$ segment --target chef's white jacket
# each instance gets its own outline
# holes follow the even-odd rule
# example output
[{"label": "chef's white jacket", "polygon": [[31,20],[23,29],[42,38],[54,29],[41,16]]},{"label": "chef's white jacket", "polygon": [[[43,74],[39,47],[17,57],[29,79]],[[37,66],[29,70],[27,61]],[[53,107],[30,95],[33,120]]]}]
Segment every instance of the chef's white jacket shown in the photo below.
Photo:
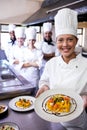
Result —
[{"label": "chef's white jacket", "polygon": [[[47,42],[43,41],[42,42],[37,42],[35,43],[35,47],[41,50],[42,50],[43,53],[45,53],[45,54],[55,53],[55,56],[59,56],[60,54],[56,46],[56,44],[54,42],[52,42],[53,45],[50,45]],[[44,68],[47,61],[47,60],[43,59],[42,66],[41,70],[40,70],[40,77],[42,75]],[[54,46],[53,46],[54,45]]]},{"label": "chef's white jacket", "polygon": [[[50,89],[59,89],[57,88],[64,90],[73,91],[78,93],[79,94],[87,94],[87,59],[81,56],[83,55],[79,54],[76,58],[72,59],[68,64],[64,62],[64,61],[61,56],[57,57],[55,57],[50,60],[46,63],[44,71],[42,75],[39,83],[39,87],[42,87],[44,85],[48,85]],[[87,113],[84,111],[83,111],[80,116],[79,116],[75,119],[68,122],[60,123],[68,130],[86,130],[87,128]]]},{"label": "chef's white jacket", "polygon": [[[50,54],[50,53],[55,53],[56,55],[59,55],[58,49],[57,51],[56,44],[54,42],[52,42],[53,45],[49,45],[47,42],[43,41],[42,42],[37,42],[35,43],[35,46],[38,49],[42,50],[43,53]],[[54,45],[54,46],[53,46]]]},{"label": "chef's white jacket", "polygon": [[10,59],[12,47],[17,44],[17,42],[16,40],[12,46],[12,42],[10,38],[7,43],[6,41],[5,49],[5,53],[7,57],[8,61]]},{"label": "chef's white jacket", "polygon": [[40,80],[39,84],[39,88],[40,87],[44,85],[48,85],[50,89],[56,88],[60,88],[65,89],[69,91],[74,91],[80,94],[82,94],[87,93],[87,59],[81,56],[83,55],[79,54],[76,58],[72,59],[68,64],[64,62],[64,61],[61,56],[52,58],[52,59],[47,62],[43,73]]},{"label": "chef's white jacket", "polygon": [[42,51],[35,48],[32,50],[31,50],[27,48],[26,49],[24,55],[24,63],[32,62],[36,62],[38,66],[39,67],[35,67],[31,66],[33,67],[21,68],[20,74],[25,78],[35,87],[39,86],[38,85],[38,82],[40,77],[39,76],[39,69],[41,68],[42,64],[42,60],[43,56]]},{"label": "chef's white jacket", "polygon": [[[10,56],[9,61],[10,65],[12,65],[17,72],[20,73],[21,68],[24,61],[24,58],[25,48],[26,50],[25,46],[21,46],[20,48],[17,44],[15,45],[13,45],[12,48],[10,52]],[[15,59],[16,60],[19,60],[19,64],[14,64]]]}]

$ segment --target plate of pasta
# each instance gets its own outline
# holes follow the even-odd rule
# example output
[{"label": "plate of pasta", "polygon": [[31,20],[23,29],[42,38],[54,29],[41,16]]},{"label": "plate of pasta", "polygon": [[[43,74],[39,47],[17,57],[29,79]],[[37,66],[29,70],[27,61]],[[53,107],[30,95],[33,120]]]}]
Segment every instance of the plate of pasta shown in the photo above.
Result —
[{"label": "plate of pasta", "polygon": [[19,96],[17,97],[16,97],[10,100],[12,101],[9,102],[9,106],[12,110],[17,111],[23,112],[32,110],[33,108],[34,110],[34,104],[35,98],[32,96]]},{"label": "plate of pasta", "polygon": [[39,116],[45,120],[53,122],[66,122],[72,120],[76,118],[82,113],[83,109],[83,101],[80,95],[74,92],[70,92],[65,90],[53,89],[52,90],[48,90],[43,93],[35,100],[34,107],[35,111],[37,114]]},{"label": "plate of pasta", "polygon": [[12,122],[2,122],[4,123],[0,123],[0,130],[19,130],[19,129],[18,125]]}]

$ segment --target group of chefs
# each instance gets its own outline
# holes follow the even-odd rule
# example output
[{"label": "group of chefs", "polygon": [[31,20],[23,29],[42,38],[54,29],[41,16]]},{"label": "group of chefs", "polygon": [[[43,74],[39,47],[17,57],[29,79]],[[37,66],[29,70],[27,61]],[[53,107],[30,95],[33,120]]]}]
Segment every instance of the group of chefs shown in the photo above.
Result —
[{"label": "group of chefs", "polygon": [[29,27],[25,29],[24,27],[18,27],[13,24],[10,24],[9,27],[9,32],[10,38],[7,44],[6,53],[9,63],[13,66],[16,71],[31,83],[34,87],[38,87],[38,82],[43,72],[44,68],[46,62],[53,57],[58,55],[59,54],[56,48],[56,44],[55,43],[52,39],[52,23],[48,22],[47,22],[43,24],[43,41],[38,42],[36,41],[36,37],[37,33],[36,28],[32,27]]}]

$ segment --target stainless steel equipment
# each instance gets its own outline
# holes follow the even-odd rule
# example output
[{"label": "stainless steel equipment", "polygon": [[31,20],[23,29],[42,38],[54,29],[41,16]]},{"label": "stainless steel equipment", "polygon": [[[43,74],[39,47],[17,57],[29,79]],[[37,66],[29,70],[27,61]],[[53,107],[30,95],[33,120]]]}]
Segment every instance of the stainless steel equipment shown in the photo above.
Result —
[{"label": "stainless steel equipment", "polygon": [[34,93],[35,89],[30,83],[15,71],[13,67],[9,65],[9,63],[5,60],[0,60],[0,99],[3,99],[12,97],[25,94],[30,94]]}]

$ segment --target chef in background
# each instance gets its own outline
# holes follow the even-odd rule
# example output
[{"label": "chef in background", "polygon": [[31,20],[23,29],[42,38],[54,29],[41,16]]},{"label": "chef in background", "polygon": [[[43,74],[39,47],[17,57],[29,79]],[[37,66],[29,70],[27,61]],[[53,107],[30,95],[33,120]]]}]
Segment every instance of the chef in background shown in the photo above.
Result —
[{"label": "chef in background", "polygon": [[12,46],[16,44],[16,40],[15,31],[14,31],[16,27],[17,26],[13,24],[9,24],[8,27],[9,34],[9,38],[6,44],[5,51],[7,58],[9,61],[10,53]]},{"label": "chef in background", "polygon": [[28,28],[27,28],[25,32],[26,32],[26,37],[27,47],[24,54],[24,61],[21,68],[21,75],[23,75],[23,77],[29,81],[33,86],[37,88],[38,86],[38,82],[40,77],[39,75],[39,71],[42,65],[42,61],[43,55],[41,50],[39,50],[34,46],[36,41],[36,33],[37,33],[35,28],[31,27],[30,27]]},{"label": "chef in background", "polygon": [[11,51],[11,55],[9,59],[9,63],[13,66],[16,71],[17,69],[17,72],[20,72],[21,70],[21,66],[24,60],[24,56],[25,48],[24,44],[25,38],[25,29],[22,27],[16,27],[15,32],[16,37],[17,41],[17,43],[13,46],[12,47]]},{"label": "chef in background", "polygon": [[52,31],[53,27],[52,29],[52,23],[48,22],[44,23],[43,24],[43,41],[40,42],[35,44],[36,47],[42,50],[43,54],[43,65],[40,72],[42,76],[42,74],[44,69],[44,67],[47,61],[54,57],[55,56],[56,56],[58,50],[57,50],[55,42],[52,40]]}]

